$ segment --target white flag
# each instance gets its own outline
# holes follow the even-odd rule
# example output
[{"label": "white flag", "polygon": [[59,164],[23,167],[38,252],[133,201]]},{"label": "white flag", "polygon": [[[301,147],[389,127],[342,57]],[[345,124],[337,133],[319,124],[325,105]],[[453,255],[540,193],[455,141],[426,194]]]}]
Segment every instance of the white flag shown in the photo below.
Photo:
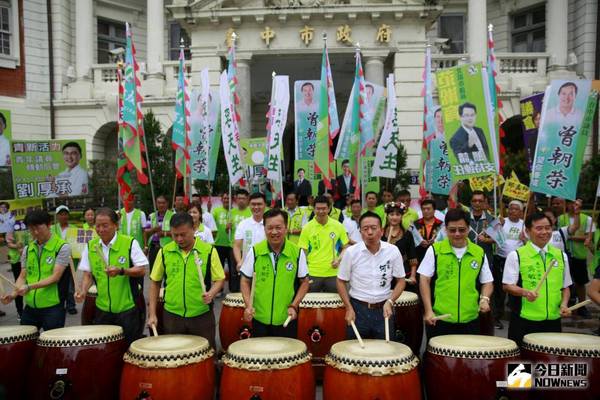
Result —
[{"label": "white flag", "polygon": [[386,119],[379,143],[377,149],[375,159],[372,170],[372,176],[376,176],[390,178],[396,178],[397,160],[397,156],[399,143],[399,131],[397,118],[396,99],[393,74],[389,74],[387,81],[388,100],[387,105]]},{"label": "white flag", "polygon": [[286,124],[290,99],[289,86],[289,77],[278,75],[274,77],[273,83],[269,115],[270,124],[269,124],[267,156],[266,162],[267,174],[267,178],[276,181],[281,181],[281,143]]},{"label": "white flag", "polygon": [[201,105],[201,118],[200,141],[203,145],[199,159],[204,162],[199,163],[199,169],[198,173],[203,176],[209,176],[209,155],[210,149],[209,145],[210,141],[210,121],[209,119],[210,89],[208,67],[201,71],[201,95],[199,101]]},{"label": "white flag", "polygon": [[244,175],[244,170],[239,149],[239,131],[232,104],[230,88],[226,70],[220,75],[220,88],[221,114],[221,124],[223,148],[229,173],[230,183],[232,185],[236,184]]}]

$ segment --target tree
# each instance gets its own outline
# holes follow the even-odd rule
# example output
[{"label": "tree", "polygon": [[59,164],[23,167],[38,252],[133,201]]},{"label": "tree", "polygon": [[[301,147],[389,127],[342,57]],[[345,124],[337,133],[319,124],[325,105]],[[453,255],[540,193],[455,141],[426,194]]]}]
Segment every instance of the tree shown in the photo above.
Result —
[{"label": "tree", "polygon": [[117,164],[116,161],[98,159],[89,161],[90,173],[89,184],[90,182],[90,194],[92,198],[92,205],[97,206],[104,206],[116,209],[118,202],[117,196],[118,194],[118,185],[116,179]]}]

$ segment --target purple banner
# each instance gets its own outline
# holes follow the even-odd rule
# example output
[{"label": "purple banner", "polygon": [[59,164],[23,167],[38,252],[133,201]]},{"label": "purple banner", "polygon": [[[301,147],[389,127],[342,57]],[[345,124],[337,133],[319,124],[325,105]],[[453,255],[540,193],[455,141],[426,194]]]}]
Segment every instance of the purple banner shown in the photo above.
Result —
[{"label": "purple banner", "polygon": [[540,121],[544,93],[542,92],[520,99],[520,109],[523,120],[524,130],[523,137],[525,149],[527,150],[528,164],[530,170],[534,159]]}]

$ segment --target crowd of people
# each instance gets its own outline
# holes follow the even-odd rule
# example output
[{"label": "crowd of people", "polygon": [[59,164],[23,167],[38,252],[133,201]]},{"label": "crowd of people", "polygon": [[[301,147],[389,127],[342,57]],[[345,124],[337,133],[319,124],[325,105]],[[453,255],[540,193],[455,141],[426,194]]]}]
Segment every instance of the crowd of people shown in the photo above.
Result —
[{"label": "crowd of people", "polygon": [[[1,298],[5,305],[14,300],[21,323],[47,330],[64,326],[66,313],[76,313],[75,303],[83,301],[92,284],[97,288],[95,323],[120,325],[129,344],[143,335],[144,328],[158,325],[157,306],[163,305],[162,323],[165,333],[202,335],[215,347],[215,317],[212,305],[227,283],[229,292],[242,292],[245,320],[252,321],[253,335],[294,337],[300,303],[307,292],[337,292],[346,307],[346,323],[354,323],[362,338],[385,338],[384,320],[394,314],[394,304],[404,290],[416,293],[422,301],[427,338],[448,334],[478,334],[480,315],[492,313],[496,329],[505,329],[503,320],[509,320],[508,337],[520,344],[524,335],[534,332],[561,332],[561,318],[572,315],[568,307],[589,297],[596,303],[600,303],[600,234],[590,216],[583,214],[581,202],[552,198],[549,208],[527,207],[515,199],[495,212],[483,192],[473,190],[469,205],[441,209],[433,199],[413,200],[408,190],[395,193],[388,189],[364,194],[366,208],[354,195],[353,180],[342,174],[334,187],[314,197],[304,181],[304,170],[298,170],[299,178],[285,195],[285,205],[268,208],[264,194],[238,189],[233,197],[222,192],[218,208],[194,195],[188,205],[183,196],[176,196],[172,209],[166,196],[157,196],[155,211],[149,215],[135,207],[135,198],[128,199],[120,211],[104,208],[84,210],[84,228],[94,232],[74,264],[68,237],[70,208],[63,205],[56,208],[54,218],[45,210],[28,211],[24,221],[26,227],[5,234],[15,279],[14,290]],[[581,318],[590,318],[590,311],[584,306],[576,311]],[[143,298],[144,276],[149,275],[148,299]],[[495,226],[504,233],[496,237],[489,229]],[[147,301],[147,319],[142,316],[143,302]],[[347,338],[355,338],[355,332],[348,326]],[[596,272],[591,283],[588,270]],[[388,333],[393,336],[393,318]]]}]

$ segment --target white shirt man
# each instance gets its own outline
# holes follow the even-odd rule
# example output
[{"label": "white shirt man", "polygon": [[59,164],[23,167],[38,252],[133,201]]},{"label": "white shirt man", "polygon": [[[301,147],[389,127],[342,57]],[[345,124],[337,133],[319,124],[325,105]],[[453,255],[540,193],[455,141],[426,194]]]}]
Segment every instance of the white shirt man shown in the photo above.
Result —
[{"label": "white shirt man", "polygon": [[216,232],[218,228],[217,227],[216,222],[214,218],[210,212],[206,211],[202,213],[202,222],[205,227],[212,232]]},{"label": "white shirt man", "polygon": [[253,217],[249,217],[241,221],[237,227],[234,237],[235,240],[243,240],[242,247],[242,258],[246,255],[252,247],[254,245],[266,239],[263,220],[259,222],[255,221]]},{"label": "white shirt man", "polygon": [[350,214],[350,216],[344,218],[343,223],[349,238],[351,242],[356,243],[362,242],[362,238],[358,224],[358,221],[353,219]]},{"label": "white shirt man", "polygon": [[[131,261],[134,266],[139,266],[148,265],[149,263],[147,258],[140,247],[139,243],[135,239],[132,241],[130,257],[131,255]],[[78,271],[91,272],[88,254],[88,246],[84,246],[82,253],[81,260],[78,266]],[[106,246],[101,239],[100,242],[105,259],[108,260],[109,252],[110,248],[116,241],[117,236],[116,234]]]},{"label": "white shirt man", "polygon": [[520,247],[524,244],[520,238],[521,232],[523,232],[524,227],[524,223],[522,219],[520,219],[516,222],[511,221],[508,217],[504,220],[504,224],[502,228],[506,239],[502,246],[496,246],[496,254],[502,258],[506,258],[509,253],[515,250]]},{"label": "white shirt man", "polygon": [[[254,262],[255,260],[253,248],[250,248],[243,262],[240,272],[245,276],[249,278],[253,277],[254,269]],[[298,264],[297,277],[300,279],[305,278],[308,274],[308,269],[306,260],[306,256],[304,252],[300,250],[300,255],[298,260]],[[273,252],[270,252],[271,262],[272,260],[272,265],[275,265],[275,257]]]},{"label": "white shirt man", "polygon": [[[513,285],[518,283],[520,271],[518,255],[516,249],[507,255],[502,281],[503,284]],[[563,288],[569,287],[573,284],[569,267],[568,258],[563,251],[563,259],[565,267],[563,273]],[[532,242],[530,242],[532,247],[539,253],[542,249],[537,246]],[[548,250],[548,243],[542,248],[545,254]]]},{"label": "white shirt man", "polygon": [[[431,245],[428,249],[417,271],[420,274],[429,277],[433,277],[435,270],[435,257],[433,248]],[[480,284],[488,283],[493,281],[493,277],[488,262],[487,257],[484,257],[483,265],[480,272],[479,278]],[[459,248],[451,246],[454,253],[459,260],[463,257],[466,252],[467,247]]]}]

